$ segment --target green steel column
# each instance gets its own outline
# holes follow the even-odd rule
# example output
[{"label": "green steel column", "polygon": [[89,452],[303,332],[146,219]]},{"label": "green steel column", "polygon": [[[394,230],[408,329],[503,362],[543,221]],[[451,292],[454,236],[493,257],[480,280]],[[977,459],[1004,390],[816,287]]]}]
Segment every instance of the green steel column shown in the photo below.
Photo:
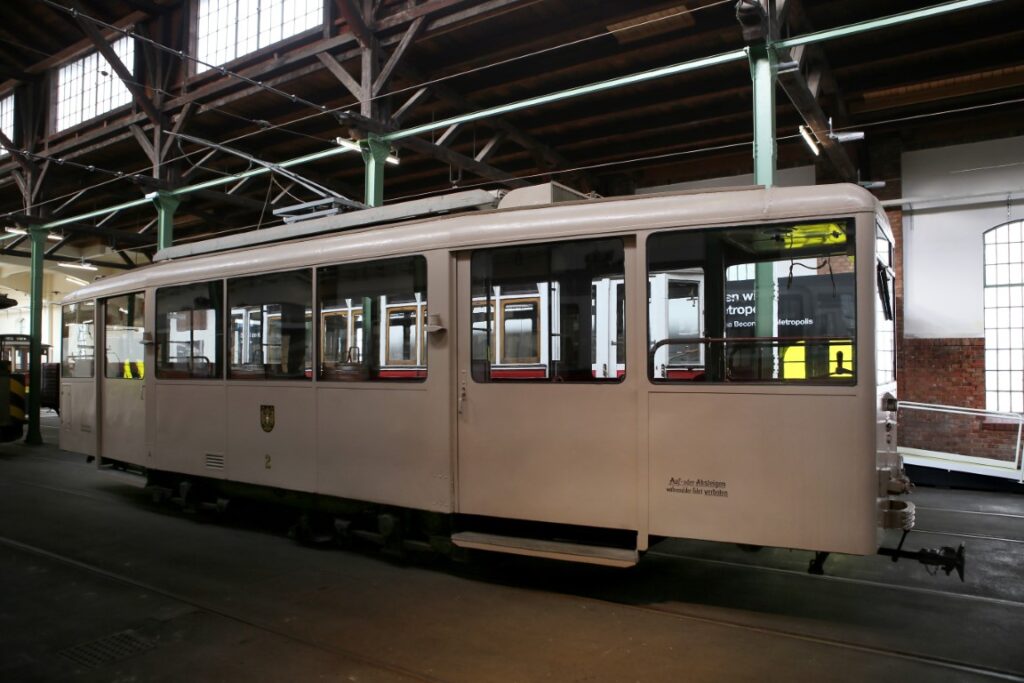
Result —
[{"label": "green steel column", "polygon": [[28,429],[25,442],[31,445],[42,445],[40,425],[41,382],[41,371],[43,272],[47,230],[36,226],[30,226],[29,231],[31,242],[31,266],[30,275],[31,281],[30,304],[30,352],[28,398]]},{"label": "green steel column", "polygon": [[755,184],[770,186],[774,184],[776,147],[775,90],[776,80],[774,51],[768,42],[763,45],[751,45],[748,49],[753,87],[754,143],[753,147]]},{"label": "green steel column", "polygon": [[[748,48],[753,88],[754,148],[754,183],[768,187],[774,184],[776,160],[776,138],[775,93],[776,80],[774,51],[768,40],[762,45],[752,45]],[[755,298],[756,304],[755,337],[776,337],[774,302],[774,266],[772,262],[758,262],[755,267]],[[761,360],[760,377],[766,379],[773,377],[774,345],[765,343],[758,354]]]},{"label": "green steel column", "polygon": [[173,241],[173,225],[174,214],[181,201],[178,197],[166,191],[160,190],[146,195],[156,206],[158,214],[158,249],[164,249],[170,247]]},{"label": "green steel column", "polygon": [[388,156],[390,149],[389,144],[376,136],[370,136],[360,141],[365,167],[365,204],[370,207],[377,207],[383,204],[383,185],[385,161]]}]

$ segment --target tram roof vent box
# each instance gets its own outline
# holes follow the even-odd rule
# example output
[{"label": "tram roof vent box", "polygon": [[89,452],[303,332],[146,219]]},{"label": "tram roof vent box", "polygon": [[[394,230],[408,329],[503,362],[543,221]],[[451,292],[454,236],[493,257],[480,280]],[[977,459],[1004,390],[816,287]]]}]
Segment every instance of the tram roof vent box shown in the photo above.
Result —
[{"label": "tram roof vent box", "polygon": [[590,197],[557,182],[549,182],[543,184],[514,189],[508,192],[501,200],[498,205],[498,209],[516,208],[530,206],[538,206],[567,201],[576,201],[589,199]]}]

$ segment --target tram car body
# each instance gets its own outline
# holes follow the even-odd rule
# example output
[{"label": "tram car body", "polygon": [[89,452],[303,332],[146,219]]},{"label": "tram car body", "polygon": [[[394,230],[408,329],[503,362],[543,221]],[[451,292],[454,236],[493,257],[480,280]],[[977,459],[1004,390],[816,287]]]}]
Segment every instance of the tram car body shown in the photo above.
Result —
[{"label": "tram car body", "polygon": [[271,492],[315,509],[336,510],[348,504],[437,520],[456,545],[622,566],[633,564],[654,538],[675,537],[855,554],[876,553],[901,467],[895,451],[895,362],[892,285],[893,241],[883,210],[870,194],[852,184],[797,188],[755,188],[614,198],[478,211],[330,233],[335,216],[315,220],[325,234],[163,261],[88,285],[65,299],[60,447],[146,470],[152,482],[200,482],[218,489]]}]

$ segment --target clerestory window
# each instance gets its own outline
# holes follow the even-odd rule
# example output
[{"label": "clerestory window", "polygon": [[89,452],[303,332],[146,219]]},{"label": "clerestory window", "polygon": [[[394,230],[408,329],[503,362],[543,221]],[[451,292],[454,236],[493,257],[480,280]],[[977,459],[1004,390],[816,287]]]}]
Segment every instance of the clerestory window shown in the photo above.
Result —
[{"label": "clerestory window", "polygon": [[196,74],[210,69],[204,64],[223,65],[241,56],[323,24],[323,0],[199,0],[196,33],[196,57],[203,62],[196,65]]},{"label": "clerestory window", "polygon": [[[14,141],[15,137],[14,130],[14,94],[12,93],[0,98],[0,129],[9,140]],[[5,148],[0,147],[0,158],[8,154]]]},{"label": "clerestory window", "polygon": [[[58,132],[106,113],[121,106],[129,104],[133,99],[130,92],[104,57],[96,51],[61,67],[57,75],[55,124]],[[121,62],[134,74],[135,46],[133,38],[123,37],[110,45]]]}]

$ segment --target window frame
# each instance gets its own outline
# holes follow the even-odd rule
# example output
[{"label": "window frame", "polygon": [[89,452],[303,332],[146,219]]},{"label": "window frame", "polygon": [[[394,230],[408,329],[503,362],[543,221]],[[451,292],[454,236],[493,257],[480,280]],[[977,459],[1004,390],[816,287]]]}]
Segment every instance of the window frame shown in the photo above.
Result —
[{"label": "window frame", "polygon": [[[153,332],[154,354],[154,379],[161,381],[182,381],[223,382],[226,377],[225,361],[227,357],[225,337],[228,333],[226,310],[227,302],[227,293],[226,278],[211,279],[184,283],[175,283],[153,288],[154,294],[154,325]],[[217,371],[210,377],[196,376],[192,359],[197,356],[191,353],[188,374],[184,376],[166,376],[167,369],[162,366],[160,332],[161,319],[160,294],[164,290],[211,285],[220,285],[219,307],[220,319],[214,329],[214,355],[213,364]],[[195,342],[194,336],[190,335],[190,351]],[[190,332],[193,332],[194,319],[190,319]],[[196,309],[190,309],[190,318],[196,314]],[[204,313],[212,309],[201,309]],[[172,311],[177,314],[182,311]]]},{"label": "window frame", "polygon": [[[104,358],[103,380],[143,380],[145,376],[145,341],[139,342],[142,347],[141,358],[138,362],[133,360],[119,361],[122,370],[121,374],[110,374],[109,367],[110,341],[108,307],[118,299],[129,299],[133,297],[142,297],[142,313],[141,324],[143,339],[146,332],[146,324],[145,317],[147,301],[145,289],[140,291],[130,292],[115,295],[99,300],[103,307],[103,319],[104,323],[103,332]],[[123,366],[124,361],[132,364],[129,368],[130,377],[124,377]]]},{"label": "window frame", "polygon": [[[61,378],[66,379],[88,379],[93,380],[97,378],[96,359],[96,348],[97,334],[96,313],[99,309],[97,299],[86,299],[84,300],[61,305]],[[67,326],[66,319],[66,310],[72,306],[80,307],[84,304],[91,304],[93,312],[92,329],[92,356],[75,356],[76,360],[87,358],[91,361],[90,373],[86,375],[71,374],[68,369],[68,353],[70,344],[64,344],[64,333]],[[80,313],[80,308],[76,308],[76,314]],[[75,325],[86,323],[79,323],[76,318]]]},{"label": "window frame", "polygon": [[[1024,219],[1005,221],[982,232],[984,363],[985,410],[1015,414],[1024,412],[1024,309]],[[1006,239],[1002,241],[1000,231],[1005,229]],[[999,249],[1005,246],[1006,258]],[[1007,405],[1001,407],[1004,394]],[[996,258],[990,263],[990,254]]]},{"label": "window frame", "polygon": [[[93,49],[84,51],[51,69],[51,75],[49,86],[50,104],[48,108],[47,127],[52,135],[62,135],[70,133],[81,127],[91,124],[120,111],[129,109],[133,104],[134,100],[129,89],[98,50]],[[84,62],[91,57],[95,57],[99,66],[105,64],[112,72],[110,78],[117,82],[112,84],[113,89],[121,88],[128,95],[125,101],[101,112],[97,110],[92,116],[80,119],[61,128],[60,105],[60,90],[61,73],[64,69]],[[137,79],[138,46],[133,36],[125,35],[109,45],[116,51],[116,44],[122,41],[129,41],[132,46],[130,63],[123,63],[133,76]],[[130,25],[123,28],[124,31],[132,31],[135,27]],[[87,93],[91,89],[83,89],[81,93]],[[97,87],[90,91],[99,91]]]},{"label": "window frame", "polygon": [[[5,93],[0,94],[0,130],[13,142],[17,145],[16,128],[17,117],[16,114],[16,93],[13,89]],[[0,160],[9,154],[6,148],[0,146]],[[9,127],[5,125],[5,119],[9,117]]]},{"label": "window frame", "polygon": [[[191,0],[188,27],[188,42],[191,52],[195,59],[189,60],[186,70],[186,78],[190,82],[213,78],[221,75],[220,69],[235,71],[239,66],[267,57],[269,53],[278,51],[287,44],[300,41],[323,32],[329,22],[328,5],[333,0],[325,0],[321,2],[319,23],[315,25],[261,46],[257,37],[256,42],[258,46],[253,50],[241,54],[237,54],[230,59],[218,64],[209,59],[200,56],[199,43],[200,38],[199,25],[200,0]],[[199,58],[213,66],[205,67],[198,63]],[[237,6],[239,0],[232,0]]]},{"label": "window frame", "polygon": [[[500,312],[496,326],[500,331],[500,338],[501,358],[494,364],[499,367],[506,365],[536,365],[542,363],[541,334],[541,309],[542,299],[539,294],[534,297],[524,297],[502,298],[498,300]],[[507,330],[505,326],[506,320],[506,308],[510,305],[522,305],[525,304],[533,304],[535,313],[533,334],[536,353],[534,357],[521,357],[511,358],[507,356],[507,347],[506,342]]]},{"label": "window frame", "polygon": [[[816,216],[805,218],[798,217],[761,222],[725,225],[677,226],[649,232],[644,235],[643,254],[640,267],[647,282],[651,279],[652,241],[663,235],[701,234],[730,231],[781,228],[797,225],[812,225],[818,223],[836,223],[845,225],[847,237],[852,241],[848,256],[854,256],[853,270],[848,273],[853,276],[852,295],[854,326],[852,335],[836,337],[828,342],[828,357],[831,364],[834,345],[849,346],[853,352],[853,372],[851,378],[846,379],[832,375],[810,379],[786,378],[782,376],[784,351],[782,346],[778,345],[778,377],[769,379],[731,379],[726,376],[714,380],[687,378],[655,377],[654,354],[650,351],[655,342],[651,337],[651,305],[646,306],[646,352],[647,380],[651,385],[694,386],[754,386],[793,387],[802,386],[847,387],[857,386],[861,379],[858,335],[860,331],[861,317],[857,299],[863,267],[858,264],[858,217],[851,215],[841,216]],[[727,302],[726,288],[728,268],[744,265],[754,266],[758,263],[777,263],[780,258],[772,257],[727,266],[722,272],[722,305],[723,333],[727,332],[724,323],[726,314],[724,308]],[[707,327],[707,312],[711,305],[704,285],[699,288],[699,300],[704,303],[700,327],[705,340],[709,339]],[[725,349],[729,341],[743,341],[743,336],[731,338],[727,335],[722,337],[723,359],[728,355]],[[814,336],[795,339],[785,350],[806,346],[806,341]],[[701,268],[705,282],[708,277],[707,261],[701,261],[699,267],[690,263],[686,268]],[[709,341],[704,341],[701,355],[707,367]],[[694,260],[705,257],[703,253],[694,255]],[[829,254],[828,258],[838,257],[844,254]],[[812,256],[798,256],[795,260],[806,259]],[[670,272],[658,270],[654,274]],[[812,257],[818,259],[823,257],[819,254]],[[776,334],[776,340],[783,336]]]},{"label": "window frame", "polygon": [[[318,342],[314,351],[313,380],[333,386],[352,382],[367,383],[382,383],[425,382],[429,377],[426,322],[430,296],[429,287],[429,261],[424,253],[415,253],[353,261],[318,264],[313,269],[313,316],[319,328],[314,335]],[[352,302],[344,311],[324,311],[324,290],[321,286],[321,278],[324,272],[336,269],[367,267],[377,264],[399,264],[403,262],[413,264],[413,270],[402,275],[413,278],[412,300],[393,304],[386,303],[392,295],[378,293],[372,297],[377,313],[371,307],[371,325],[373,329],[370,339],[360,335],[364,328],[364,297],[346,298]],[[419,356],[412,362],[390,362],[390,312],[397,309],[415,310],[418,339],[415,352]],[[326,328],[323,324],[324,318],[343,314],[347,319],[347,332],[350,342],[357,340],[361,342],[359,362],[333,361],[330,369],[326,365],[324,356]],[[422,291],[415,291],[415,280],[419,268],[423,269]],[[338,367],[343,365],[351,366],[348,370]],[[360,283],[354,278],[348,282]]]},{"label": "window frame", "polygon": [[[548,250],[549,260],[551,251],[565,246],[598,243],[614,243],[621,262],[621,272],[604,277],[622,287],[624,307],[623,328],[628,329],[630,304],[628,288],[629,284],[630,248],[635,248],[636,232],[576,236],[565,239],[537,241],[502,245],[482,245],[468,250],[470,277],[468,297],[459,301],[459,307],[469,305],[469,359],[474,383],[533,384],[621,384],[626,381],[628,369],[628,345],[624,352],[623,370],[606,377],[598,376],[594,370],[595,348],[590,334],[585,343],[590,344],[592,376],[588,379],[564,378],[557,374],[549,375],[553,363],[562,363],[551,358],[556,347],[550,338],[562,339],[561,319],[555,324],[554,318],[560,315],[561,288],[559,279],[550,277],[554,274],[549,261],[544,288],[538,282],[529,292],[521,291],[522,284],[509,285],[503,282],[490,282],[485,294],[476,294],[475,259],[477,254],[505,250],[542,248]],[[505,304],[536,303],[538,315],[535,333],[539,359],[511,360],[505,357]],[[485,316],[484,325],[493,316],[486,362],[488,377],[479,377],[477,364],[484,359],[476,358],[472,334],[478,331],[472,318],[479,308]],[[516,370],[516,365],[525,373],[513,378],[508,373]],[[592,317],[594,309],[590,308],[581,314]],[[545,376],[534,376],[537,369],[543,369]],[[623,341],[628,339],[629,334],[623,334]],[[506,289],[512,289],[512,293],[505,295]],[[548,337],[545,350],[545,329]]]},{"label": "window frame", "polygon": [[[256,382],[310,382],[315,374],[315,363],[317,352],[317,340],[318,332],[315,327],[316,269],[310,265],[282,270],[272,270],[229,276],[224,279],[223,291],[224,331],[223,335],[224,371],[225,381]],[[266,348],[266,360],[262,374],[252,370],[243,370],[240,365],[236,366],[234,355],[234,316],[231,297],[231,287],[233,283],[277,276],[293,275],[306,272],[309,276],[309,322],[313,323],[308,332],[308,364],[303,368],[301,376],[287,376],[277,375],[271,372],[270,366],[274,365],[270,349],[274,346],[268,343],[272,319],[282,320],[281,312],[271,313],[266,310],[272,306],[280,307],[282,302],[276,302],[238,306],[245,311],[245,320],[249,319],[255,308],[260,308],[260,326],[261,346]],[[280,329],[280,339],[284,337],[283,329]],[[278,344],[278,354],[280,354],[282,344]],[[282,360],[279,355],[278,365]]]}]

